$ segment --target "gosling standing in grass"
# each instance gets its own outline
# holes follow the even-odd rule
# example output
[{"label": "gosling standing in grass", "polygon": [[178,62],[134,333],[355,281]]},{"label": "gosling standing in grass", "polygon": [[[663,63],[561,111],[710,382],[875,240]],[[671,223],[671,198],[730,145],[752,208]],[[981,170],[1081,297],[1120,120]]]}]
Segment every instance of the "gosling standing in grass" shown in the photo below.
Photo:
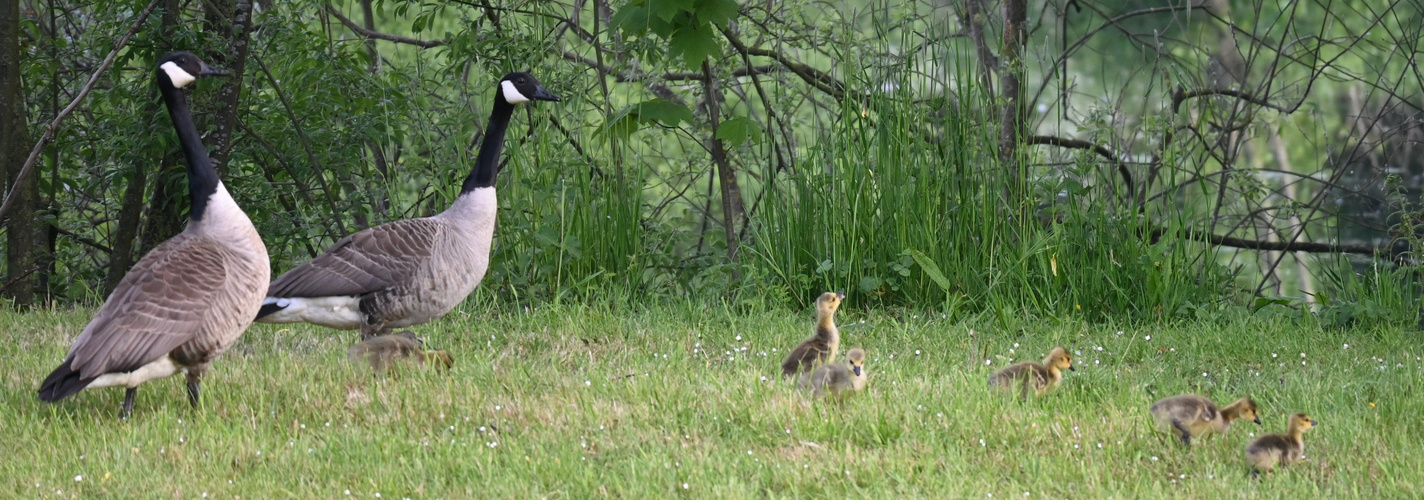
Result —
[{"label": "gosling standing in grass", "polygon": [[376,374],[384,374],[394,367],[404,363],[419,365],[431,364],[442,370],[449,370],[453,365],[453,356],[446,350],[424,350],[424,342],[408,331],[376,337],[359,343],[348,349],[348,360],[357,364],[368,364]]},{"label": "gosling standing in grass", "polygon": [[1150,409],[1150,413],[1158,425],[1159,430],[1173,434],[1185,445],[1190,446],[1192,438],[1213,433],[1223,434],[1227,432],[1234,420],[1241,419],[1261,424],[1258,406],[1252,399],[1245,397],[1239,399],[1224,408],[1219,409],[1211,400],[1197,395],[1180,395],[1163,399],[1153,404]]},{"label": "gosling standing in grass", "polygon": [[989,378],[990,386],[1005,389],[1011,389],[1016,386],[1021,387],[1021,397],[1026,399],[1030,386],[1036,395],[1042,395],[1058,386],[1062,378],[1061,369],[1074,370],[1071,356],[1065,348],[1056,347],[1047,355],[1042,364],[1031,362],[1022,362],[1011,365],[993,374]]},{"label": "gosling standing in grass", "polygon": [[817,320],[814,334],[793,348],[781,365],[784,377],[793,377],[799,373],[812,371],[817,366],[833,362],[838,350],[840,338],[838,329],[834,321],[834,316],[844,296],[844,292],[826,292],[819,296],[816,302]]},{"label": "gosling standing in grass", "polygon": [[1303,458],[1304,445],[1301,434],[1319,424],[1303,413],[1297,413],[1290,416],[1288,421],[1287,434],[1268,434],[1257,439],[1248,445],[1245,451],[1246,460],[1253,467],[1252,476],[1258,476],[1260,472],[1273,470],[1277,465],[1282,465],[1297,461]]},{"label": "gosling standing in grass", "polygon": [[861,391],[867,383],[868,374],[865,368],[866,352],[860,348],[854,348],[848,352],[846,357],[848,362],[844,364],[835,364],[823,366],[808,374],[804,374],[798,382],[798,388],[802,390],[812,390],[815,397],[826,395],[842,399],[855,392]]}]

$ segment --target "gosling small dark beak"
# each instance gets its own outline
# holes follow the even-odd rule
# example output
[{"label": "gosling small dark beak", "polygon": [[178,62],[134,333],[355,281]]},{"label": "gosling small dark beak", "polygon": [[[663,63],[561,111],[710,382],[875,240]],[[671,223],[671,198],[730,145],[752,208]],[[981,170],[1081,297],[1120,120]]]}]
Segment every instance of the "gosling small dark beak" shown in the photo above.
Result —
[{"label": "gosling small dark beak", "polygon": [[536,100],[550,101],[557,102],[561,101],[561,98],[553,94],[540,85],[536,85],[532,98]]},{"label": "gosling small dark beak", "polygon": [[200,62],[200,67],[199,76],[227,76],[228,72],[227,71],[211,67],[205,63]]},{"label": "gosling small dark beak", "polygon": [[1069,367],[1070,372],[1071,371],[1076,371],[1075,367],[1071,365]]},{"label": "gosling small dark beak", "polygon": [[1257,416],[1253,421],[1255,424],[1260,425],[1262,424],[1261,420],[1259,416]]},{"label": "gosling small dark beak", "polygon": [[1311,422],[1312,427],[1319,425],[1319,422],[1314,420],[1309,421]]},{"label": "gosling small dark beak", "polygon": [[861,367],[857,366],[853,366],[853,371],[856,376],[860,376],[861,374]]},{"label": "gosling small dark beak", "polygon": [[845,294],[843,290],[836,291],[836,295],[838,300],[842,300],[845,298]]}]

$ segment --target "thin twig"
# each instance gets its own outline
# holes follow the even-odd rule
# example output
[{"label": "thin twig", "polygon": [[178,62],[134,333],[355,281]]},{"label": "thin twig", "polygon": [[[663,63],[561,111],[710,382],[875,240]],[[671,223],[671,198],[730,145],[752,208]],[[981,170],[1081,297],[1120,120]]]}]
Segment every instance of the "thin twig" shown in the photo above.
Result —
[{"label": "thin twig", "polygon": [[17,198],[18,191],[25,185],[25,179],[29,175],[46,145],[53,141],[61,122],[74,111],[93,89],[102,75],[113,63],[116,57],[161,1],[153,0],[134,22],[129,29],[116,43],[114,48],[99,66],[79,93],[51,122],[46,128],[45,132],[33,148],[18,174],[12,181],[13,187],[0,205],[0,227],[6,224],[5,214],[9,211]]},{"label": "thin twig", "polygon": [[340,13],[334,8],[329,5],[326,8],[329,13],[335,17],[346,27],[359,35],[372,39],[376,39],[405,44],[413,45],[425,48],[432,48],[442,46],[448,43],[446,40],[424,40],[370,30],[360,26]]}]

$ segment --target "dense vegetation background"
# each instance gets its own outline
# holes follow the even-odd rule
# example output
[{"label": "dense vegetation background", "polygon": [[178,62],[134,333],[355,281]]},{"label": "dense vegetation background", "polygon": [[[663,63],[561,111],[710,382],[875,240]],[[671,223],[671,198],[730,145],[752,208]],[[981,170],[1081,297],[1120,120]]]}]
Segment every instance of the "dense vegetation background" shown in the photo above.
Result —
[{"label": "dense vegetation background", "polygon": [[[151,80],[152,61],[171,50],[190,50],[234,75],[193,89],[201,130],[226,183],[263,234],[278,273],[310,257],[345,234],[386,221],[435,213],[447,206],[472,163],[499,76],[529,70],[565,101],[529,106],[516,117],[499,183],[502,206],[492,269],[476,295],[518,304],[590,300],[619,303],[683,297],[745,305],[803,305],[821,290],[846,288],[853,306],[939,308],[952,315],[1209,319],[1240,305],[1291,316],[1310,310],[1330,324],[1417,321],[1424,74],[1419,73],[1424,6],[1420,0],[1088,1],[767,1],[703,0],[434,1],[16,0],[0,8],[0,166],[5,172],[3,295],[16,304],[97,303],[140,255],[182,229],[187,200],[180,154]],[[32,149],[71,100],[78,103],[22,176]]]}]

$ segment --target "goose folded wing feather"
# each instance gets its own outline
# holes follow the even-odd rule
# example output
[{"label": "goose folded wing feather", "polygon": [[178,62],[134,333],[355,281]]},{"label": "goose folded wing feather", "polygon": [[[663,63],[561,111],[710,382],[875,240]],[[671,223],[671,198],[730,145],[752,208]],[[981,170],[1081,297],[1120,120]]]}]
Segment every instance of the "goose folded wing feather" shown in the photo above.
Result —
[{"label": "goose folded wing feather", "polygon": [[355,296],[373,292],[399,285],[414,275],[417,268],[429,259],[439,228],[438,223],[429,219],[405,219],[370,228],[344,238],[325,253],[287,272],[271,283],[267,297],[310,297]]},{"label": "goose folded wing feather", "polygon": [[109,373],[132,371],[167,354],[197,336],[211,315],[221,312],[212,308],[229,277],[221,249],[211,242],[181,237],[161,245],[140,262],[125,277],[72,348],[73,366],[80,368],[82,377],[90,378]]}]

